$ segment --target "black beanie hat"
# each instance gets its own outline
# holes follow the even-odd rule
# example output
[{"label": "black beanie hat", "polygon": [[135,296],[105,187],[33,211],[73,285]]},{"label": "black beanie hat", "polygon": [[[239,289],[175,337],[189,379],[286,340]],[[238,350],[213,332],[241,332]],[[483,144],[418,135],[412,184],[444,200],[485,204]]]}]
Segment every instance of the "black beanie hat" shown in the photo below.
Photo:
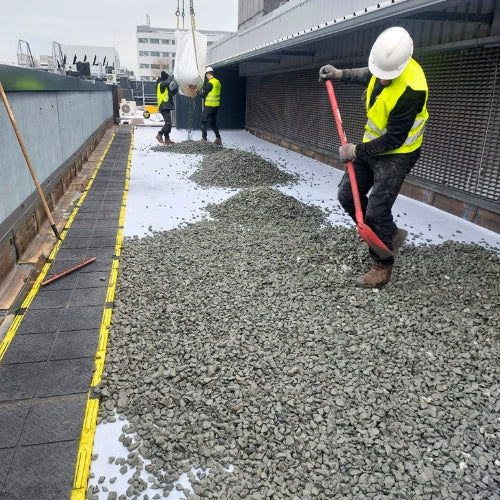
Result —
[{"label": "black beanie hat", "polygon": [[161,74],[161,79],[164,80],[168,79],[169,75],[164,71],[162,71]]}]

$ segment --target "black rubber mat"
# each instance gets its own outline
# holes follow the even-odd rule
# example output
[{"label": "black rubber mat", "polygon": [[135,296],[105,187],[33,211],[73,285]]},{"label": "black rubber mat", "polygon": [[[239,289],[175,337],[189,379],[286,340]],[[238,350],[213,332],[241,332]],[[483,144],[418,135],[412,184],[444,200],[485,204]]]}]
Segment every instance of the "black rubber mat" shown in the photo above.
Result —
[{"label": "black rubber mat", "polygon": [[47,273],[47,279],[89,258],[96,257],[94,262],[37,290],[30,304],[17,312],[18,325],[0,361],[0,500],[69,499],[72,493],[77,456],[87,399],[95,367],[95,359],[104,309],[107,289],[115,252],[126,179],[132,132],[132,126],[122,125],[117,131],[99,167],[91,185]]}]

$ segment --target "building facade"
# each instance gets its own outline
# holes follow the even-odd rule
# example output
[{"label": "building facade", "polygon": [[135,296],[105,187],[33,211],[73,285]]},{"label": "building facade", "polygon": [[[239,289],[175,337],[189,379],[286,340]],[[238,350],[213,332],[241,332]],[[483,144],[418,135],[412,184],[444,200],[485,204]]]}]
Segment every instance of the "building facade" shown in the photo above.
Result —
[{"label": "building facade", "polygon": [[[137,26],[136,38],[138,59],[138,79],[144,81],[156,81],[162,70],[170,74],[173,70],[175,62],[176,48],[176,29],[170,28],[158,28],[147,25]],[[213,31],[197,31],[207,37],[207,46],[209,49],[211,45],[227,36],[229,32]]]}]

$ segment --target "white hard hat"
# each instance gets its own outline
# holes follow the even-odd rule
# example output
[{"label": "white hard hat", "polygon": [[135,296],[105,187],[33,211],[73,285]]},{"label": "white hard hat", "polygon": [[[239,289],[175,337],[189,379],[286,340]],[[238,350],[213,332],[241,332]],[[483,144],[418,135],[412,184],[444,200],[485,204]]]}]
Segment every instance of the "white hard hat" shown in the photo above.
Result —
[{"label": "white hard hat", "polygon": [[408,32],[403,27],[391,27],[381,33],[373,45],[369,57],[368,65],[370,72],[378,78],[388,80],[394,79],[402,73],[410,60],[413,52],[413,42]]},{"label": "white hard hat", "polygon": [[211,66],[208,66],[207,68],[206,66],[205,73],[213,73],[214,71],[212,67]]}]

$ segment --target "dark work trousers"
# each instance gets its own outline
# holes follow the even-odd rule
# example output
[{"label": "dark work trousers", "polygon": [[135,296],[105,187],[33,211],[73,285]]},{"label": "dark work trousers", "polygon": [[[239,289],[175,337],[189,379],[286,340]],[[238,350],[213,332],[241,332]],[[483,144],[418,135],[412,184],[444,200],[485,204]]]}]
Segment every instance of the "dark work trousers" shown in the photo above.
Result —
[{"label": "dark work trousers", "polygon": [[160,135],[164,135],[166,139],[169,139],[169,135],[171,131],[172,128],[171,111],[170,109],[161,109],[160,112],[164,120],[164,125],[160,131],[159,133]]},{"label": "dark work trousers", "polygon": [[[359,159],[353,161],[365,225],[369,226],[385,245],[392,250],[392,239],[397,230],[392,213],[392,207],[397,197],[405,178],[416,162],[419,156],[419,151],[408,154],[400,154],[375,156]],[[355,222],[355,210],[350,181],[347,170],[338,187],[338,201]],[[369,249],[371,260],[391,264],[395,261],[392,257],[384,259],[380,258],[376,253]]]},{"label": "dark work trousers", "polygon": [[216,138],[220,138],[220,134],[216,122],[216,118],[219,107],[204,106],[201,118],[201,124],[202,138],[207,139],[207,122],[210,121],[211,128],[214,133]]}]

